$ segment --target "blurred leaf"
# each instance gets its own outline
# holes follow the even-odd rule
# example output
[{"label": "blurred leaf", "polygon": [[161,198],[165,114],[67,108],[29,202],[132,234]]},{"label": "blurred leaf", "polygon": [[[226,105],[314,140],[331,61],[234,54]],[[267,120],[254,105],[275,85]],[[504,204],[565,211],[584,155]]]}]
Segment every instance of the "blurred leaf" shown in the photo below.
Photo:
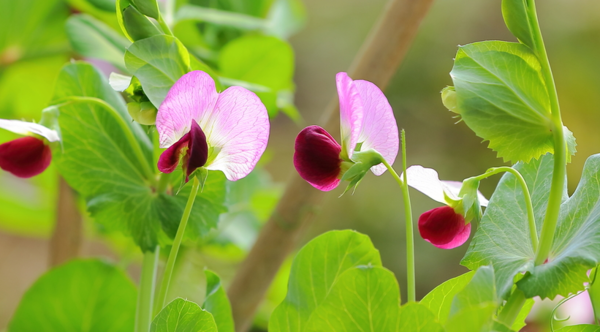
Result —
[{"label": "blurred leaf", "polygon": [[[457,54],[451,74],[455,87],[459,114],[465,122],[479,137],[489,141],[489,147],[494,150],[506,161],[523,161],[527,162],[533,158],[537,158],[554,149],[549,99],[538,59],[529,48],[521,44],[495,41],[488,41],[461,46]],[[515,71],[520,74],[515,76]]]},{"label": "blurred leaf", "polygon": [[209,312],[202,309],[196,303],[179,298],[173,301],[160,311],[160,312],[154,319],[151,326],[151,332],[218,332],[217,327],[213,318]]},{"label": "blurred leaf", "polygon": [[250,31],[263,29],[266,25],[266,21],[256,17],[228,11],[191,5],[183,5],[177,12],[176,17],[176,21],[180,21],[191,20],[212,23],[218,25],[227,26]]},{"label": "blurred leaf", "polygon": [[464,289],[464,288],[471,280],[475,272],[472,271],[451,279],[441,284],[434,289],[423,298],[420,303],[432,311],[435,317],[440,323],[444,324],[449,316],[453,300],[456,294]]},{"label": "blurred leaf", "polygon": [[289,90],[293,89],[294,54],[288,43],[274,37],[260,36],[246,36],[232,41],[224,47],[219,57],[219,66],[221,74],[225,77],[257,84],[269,88],[272,92],[256,92],[267,108],[271,116],[276,114],[278,108],[277,101],[277,93],[281,90]]},{"label": "blurred leaf", "polygon": [[116,7],[115,0],[66,0],[69,4],[71,6],[83,13],[90,15],[108,25],[113,29],[118,29],[119,27],[118,21],[115,17],[115,9]]},{"label": "blurred leaf", "polygon": [[533,37],[530,25],[529,16],[527,10],[527,5],[526,0],[502,0],[502,13],[507,26],[514,36],[518,38],[520,42],[528,46],[532,49],[534,49]]},{"label": "blurred leaf", "polygon": [[[531,244],[524,197],[519,185],[512,174],[507,173],[503,176],[490,200],[477,231],[461,264],[475,271],[479,266],[493,265],[496,279],[496,288],[500,297],[506,298],[513,284],[513,277],[519,272],[527,270],[531,267],[535,255]],[[553,168],[553,156],[548,154],[537,160],[533,160],[528,163],[519,163],[514,166],[524,178],[529,189],[533,204],[536,223],[539,232],[545,214],[551,182],[551,175]],[[563,197],[566,199],[566,190]]]},{"label": "blurred leaf", "polygon": [[567,326],[556,331],[559,332],[600,332],[600,326],[595,325],[591,325],[584,324],[580,325]]},{"label": "blurred leaf", "polygon": [[75,260],[51,270],[40,277],[24,295],[8,327],[8,332],[73,331],[106,332],[106,331],[127,332],[133,331],[137,292],[135,286],[122,271],[114,266],[98,260]]},{"label": "blurred leaf", "polygon": [[[125,63],[129,71],[141,81],[144,91],[152,103],[157,107],[162,103],[172,85],[182,76],[189,71],[199,69],[205,71],[215,78],[210,69],[194,58],[190,56],[186,48],[176,38],[165,35],[160,35],[138,41],[132,44],[127,51],[125,55]],[[218,88],[220,83],[216,82]]]},{"label": "blurred leaf", "polygon": [[535,300],[533,299],[526,299],[525,303],[516,318],[511,328],[511,330],[515,331],[519,331],[524,327],[527,325],[526,320],[530,313],[535,302]]},{"label": "blurred leaf", "polygon": [[205,270],[206,280],[207,280],[206,291],[206,296],[202,308],[212,314],[216,323],[217,328],[219,332],[234,332],[234,325],[231,308],[228,297],[223,288],[219,276],[210,270]]},{"label": "blurred leaf", "polygon": [[20,59],[44,56],[51,54],[66,53],[68,49],[68,44],[66,40],[63,25],[69,13],[67,6],[61,0],[21,0],[19,1],[0,1],[0,67],[10,64]]},{"label": "blurred leaf", "polygon": [[367,236],[351,231],[330,231],[312,240],[300,250],[294,260],[291,271],[286,299],[274,310],[269,323],[269,331],[273,332],[286,331],[303,331],[307,326],[309,318],[326,299],[336,283],[341,279],[343,273],[362,265],[382,266],[378,251],[374,248],[370,240]]},{"label": "blurred leaf", "polygon": [[83,56],[87,57],[100,59],[109,62],[122,71],[126,71],[125,64],[123,59],[126,49],[131,43],[125,38],[101,22],[96,20],[89,16],[85,15],[74,15],[69,18],[66,25],[66,30],[73,48],[77,52]]},{"label": "blurred leaf", "polygon": [[471,332],[490,331],[493,323],[493,316],[499,304],[497,300],[494,279],[494,269],[489,266],[485,266],[478,269],[473,276],[470,282],[459,292],[455,296],[451,306],[450,313],[445,326],[447,331],[456,331]]},{"label": "blurred leaf", "polygon": [[123,17],[123,24],[130,38],[134,41],[140,40],[154,36],[161,35],[163,34],[163,31],[149,19],[144,15],[138,11],[135,7],[130,5],[125,8],[122,13]]},{"label": "blurred leaf", "polygon": [[270,9],[267,18],[267,24],[263,30],[265,34],[275,36],[282,39],[287,39],[302,28],[306,22],[306,10],[301,0],[275,0]]},{"label": "blurred leaf", "polygon": [[436,320],[433,313],[425,306],[419,303],[410,302],[402,306],[398,320],[398,328],[394,331],[403,332],[441,332],[445,331],[443,327]]},{"label": "blurred leaf", "polygon": [[358,266],[343,272],[332,286],[325,298],[313,312],[302,331],[313,332],[326,330],[331,331],[373,331],[390,332],[397,331],[400,307],[400,292],[394,275],[388,270],[379,266]]}]

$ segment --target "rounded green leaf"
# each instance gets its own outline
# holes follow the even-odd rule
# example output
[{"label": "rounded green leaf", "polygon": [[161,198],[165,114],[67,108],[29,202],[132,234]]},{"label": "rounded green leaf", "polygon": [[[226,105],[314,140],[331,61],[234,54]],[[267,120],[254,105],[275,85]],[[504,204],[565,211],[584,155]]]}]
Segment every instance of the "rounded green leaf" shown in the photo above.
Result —
[{"label": "rounded green leaf", "polygon": [[398,285],[393,273],[383,267],[375,266],[358,266],[343,273],[334,284],[324,301],[316,308],[302,331],[310,332],[331,331],[364,331],[393,332],[397,331],[400,307],[400,293]]},{"label": "rounded green leaf", "polygon": [[222,286],[219,276],[210,270],[205,270],[206,281],[206,296],[202,308],[206,310],[212,314],[219,332],[234,332],[234,325],[231,306],[226,293]]},{"label": "rounded green leaf", "polygon": [[218,330],[212,315],[208,311],[201,309],[199,305],[193,302],[178,298],[173,301],[160,311],[158,315],[153,320],[150,331],[153,332],[217,332]]},{"label": "rounded green leaf", "polygon": [[24,295],[8,327],[9,332],[70,331],[104,332],[108,331],[121,332],[131,332],[134,328],[134,322],[137,292],[135,286],[121,270],[110,264],[97,260],[77,260],[58,267],[48,272],[38,279],[30,289]]},{"label": "rounded green leaf", "polygon": [[286,299],[274,310],[269,323],[269,331],[274,332],[284,331],[289,332],[294,332],[304,331],[308,320],[319,305],[323,303],[335,284],[344,272],[362,265],[381,266],[381,260],[378,252],[373,246],[368,237],[353,231],[330,231],[312,240],[299,251],[292,265]]},{"label": "rounded green leaf", "polygon": [[539,61],[527,46],[521,44],[495,41],[487,41],[462,46],[457,53],[454,66],[450,74],[454,82],[458,112],[466,124],[480,137],[489,142],[489,147],[494,150],[506,161],[527,161],[553,151],[553,142],[552,125],[550,117],[550,104]]},{"label": "rounded green leaf", "polygon": [[438,286],[425,296],[420,302],[423,305],[429,309],[434,313],[434,317],[441,323],[445,323],[449,315],[453,300],[455,295],[462,291],[467,284],[471,281],[475,272],[472,271],[451,279]]}]

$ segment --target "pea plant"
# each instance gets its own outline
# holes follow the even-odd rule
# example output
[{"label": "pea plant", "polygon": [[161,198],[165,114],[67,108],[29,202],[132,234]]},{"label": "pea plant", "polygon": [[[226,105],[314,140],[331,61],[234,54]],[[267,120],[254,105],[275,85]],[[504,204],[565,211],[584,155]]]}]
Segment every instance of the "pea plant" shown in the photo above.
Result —
[{"label": "pea plant", "polygon": [[[73,48],[81,57],[100,59],[113,66],[109,79],[91,63],[71,60],[58,74],[53,97],[38,123],[0,118],[0,127],[25,136],[0,144],[0,169],[26,179],[44,172],[52,162],[66,181],[85,201],[85,210],[100,230],[123,234],[144,254],[138,280],[132,282],[121,266],[99,259],[75,259],[49,270],[26,292],[8,326],[8,332],[49,331],[132,331],[139,332],[246,331],[248,327],[231,308],[244,299],[228,297],[219,275],[208,265],[205,270],[206,293],[202,302],[171,296],[178,264],[188,258],[183,248],[190,244],[201,246],[213,241],[224,218],[238,204],[247,204],[250,192],[261,189],[250,179],[264,173],[260,160],[269,142],[270,120],[280,111],[296,121],[301,118],[293,103],[293,51],[285,40],[302,26],[302,5],[296,0],[252,1],[242,3],[235,14],[227,1],[183,4],[153,0],[116,0],[116,13],[110,5],[101,15],[82,1],[65,25]],[[435,170],[418,165],[408,166],[411,128],[399,129],[389,102],[378,85],[342,71],[331,80],[338,89],[340,136],[314,124],[300,131],[295,142],[293,163],[300,177],[311,185],[310,190],[327,192],[345,185],[344,195],[352,194],[370,171],[377,176],[389,176],[399,184],[398,200],[403,202],[406,231],[407,303],[400,303],[400,287],[393,273],[383,266],[379,253],[367,235],[349,230],[330,231],[311,240],[296,253],[289,272],[285,299],[274,307],[267,324],[270,332],[335,331],[520,331],[536,299],[570,298],[587,289],[595,309],[600,307],[600,287],[596,281],[596,268],[600,258],[600,156],[589,156],[576,190],[570,197],[566,190],[566,167],[575,151],[575,136],[563,125],[555,84],[539,26],[534,0],[501,0],[504,23],[519,42],[485,41],[459,46],[450,75],[454,85],[442,88],[442,104],[511,166],[498,166],[461,181],[442,181]],[[443,205],[420,214],[416,223],[420,236],[437,248],[448,250],[465,244],[471,236],[468,251],[460,263],[471,271],[443,283],[418,301],[415,290],[414,222],[409,186]],[[497,174],[504,174],[489,200],[478,191],[481,181]],[[573,325],[559,331],[600,331],[600,325]],[[477,230],[471,238],[472,223],[477,223]]]}]

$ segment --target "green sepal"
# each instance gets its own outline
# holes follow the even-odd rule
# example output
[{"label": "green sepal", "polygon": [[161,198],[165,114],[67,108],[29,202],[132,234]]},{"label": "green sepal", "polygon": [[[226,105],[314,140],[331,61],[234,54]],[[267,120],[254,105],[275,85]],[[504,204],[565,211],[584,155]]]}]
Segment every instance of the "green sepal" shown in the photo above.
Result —
[{"label": "green sepal", "polygon": [[341,179],[343,181],[350,181],[350,182],[342,195],[352,188],[355,190],[358,185],[370,169],[370,168],[383,162],[383,157],[379,153],[371,149],[366,151],[356,152],[353,154],[352,158],[355,163],[344,172]]},{"label": "green sepal", "polygon": [[202,193],[203,190],[209,173],[208,169],[204,167],[199,167],[189,176],[191,177],[195,177],[199,180],[200,184],[199,192]]},{"label": "green sepal", "polygon": [[153,18],[157,20],[159,19],[160,14],[158,5],[157,0],[131,0],[140,13]]},{"label": "green sepal", "polygon": [[151,37],[157,35],[163,34],[162,30],[158,27],[151,21],[134,7],[130,5],[126,7],[123,11],[123,20],[124,26],[128,33],[131,38],[135,41]]},{"label": "green sepal", "polygon": [[481,207],[478,196],[478,191],[480,180],[473,178],[469,178],[464,180],[460,191],[459,196],[462,200],[462,205],[463,215],[467,224],[474,220],[477,222],[481,219],[482,213]]}]

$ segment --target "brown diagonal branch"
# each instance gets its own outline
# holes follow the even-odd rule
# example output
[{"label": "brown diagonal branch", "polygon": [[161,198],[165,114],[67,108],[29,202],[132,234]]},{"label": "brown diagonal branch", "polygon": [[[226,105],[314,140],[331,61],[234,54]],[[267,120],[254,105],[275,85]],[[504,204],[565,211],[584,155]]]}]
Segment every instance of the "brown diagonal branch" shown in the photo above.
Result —
[{"label": "brown diagonal branch", "polygon": [[[289,183],[284,194],[270,219],[262,230],[248,256],[240,267],[229,288],[228,293],[231,302],[237,332],[247,331],[251,324],[254,313],[278,270],[289,253],[294,249],[303,230],[310,220],[315,207],[325,194],[309,185],[296,174]],[[371,81],[384,90],[400,64],[433,0],[390,0],[377,24],[373,29],[348,71],[349,77]],[[327,107],[321,122],[334,137],[339,130],[338,100],[336,95]]]},{"label": "brown diagonal branch", "polygon": [[61,176],[59,182],[56,217],[56,225],[50,241],[50,252],[49,263],[50,267],[54,267],[79,256],[83,236],[82,229],[82,217],[78,209],[75,192]]}]

